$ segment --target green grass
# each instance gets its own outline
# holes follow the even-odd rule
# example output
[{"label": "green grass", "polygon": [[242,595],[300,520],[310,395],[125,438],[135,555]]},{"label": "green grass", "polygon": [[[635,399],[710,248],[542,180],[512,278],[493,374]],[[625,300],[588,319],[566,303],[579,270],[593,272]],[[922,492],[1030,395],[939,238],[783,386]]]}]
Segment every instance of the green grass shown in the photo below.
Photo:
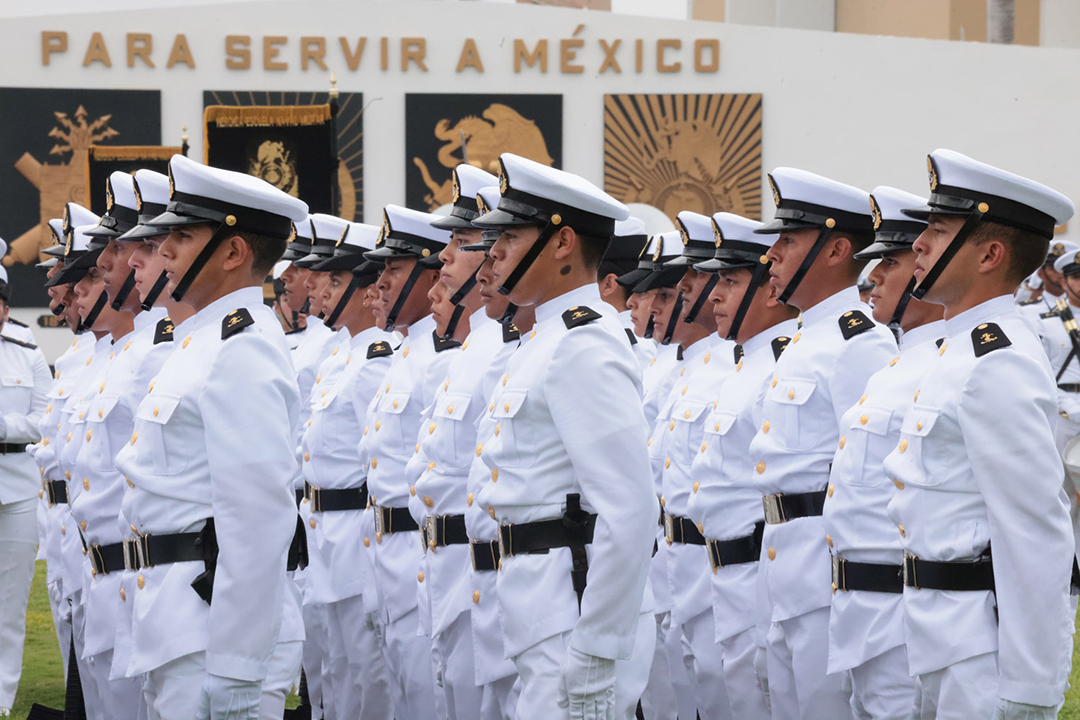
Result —
[{"label": "green grass", "polygon": [[[63,708],[64,688],[62,665],[45,586],[45,563],[39,560],[36,566],[30,597],[27,618],[27,630],[23,664],[23,672],[11,717],[21,720],[25,718],[32,703],[37,702],[51,707]],[[1080,720],[1080,654],[1077,650],[1078,637],[1074,635],[1073,665],[1070,677],[1070,688],[1066,693],[1066,701],[1058,720]],[[288,707],[295,707],[299,700],[294,696],[289,696]]]}]

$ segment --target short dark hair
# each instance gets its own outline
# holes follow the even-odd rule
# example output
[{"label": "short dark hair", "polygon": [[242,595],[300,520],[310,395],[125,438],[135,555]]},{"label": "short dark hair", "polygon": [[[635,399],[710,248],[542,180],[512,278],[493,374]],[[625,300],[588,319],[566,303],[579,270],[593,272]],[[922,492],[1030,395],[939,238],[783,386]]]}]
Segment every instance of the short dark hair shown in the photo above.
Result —
[{"label": "short dark hair", "polygon": [[589,269],[594,269],[599,268],[610,243],[610,238],[589,235],[575,231],[580,243],[583,260]]},{"label": "short dark hair", "polygon": [[983,220],[977,224],[967,241],[977,244],[993,241],[1003,242],[1008,251],[1009,258],[1006,278],[1018,284],[1041,267],[1047,256],[1050,240],[1033,232],[1002,224]]},{"label": "short dark hair", "polygon": [[868,248],[875,240],[875,235],[873,231],[862,232],[850,231],[837,231],[832,234],[832,238],[846,238],[851,246],[852,252],[851,264],[853,269],[852,276],[857,278],[865,267],[868,261],[855,258],[854,255]]},{"label": "short dark hair", "polygon": [[287,240],[275,238],[244,230],[239,230],[234,234],[246,242],[252,250],[253,260],[253,275],[261,277],[270,273],[274,266],[285,252]]}]

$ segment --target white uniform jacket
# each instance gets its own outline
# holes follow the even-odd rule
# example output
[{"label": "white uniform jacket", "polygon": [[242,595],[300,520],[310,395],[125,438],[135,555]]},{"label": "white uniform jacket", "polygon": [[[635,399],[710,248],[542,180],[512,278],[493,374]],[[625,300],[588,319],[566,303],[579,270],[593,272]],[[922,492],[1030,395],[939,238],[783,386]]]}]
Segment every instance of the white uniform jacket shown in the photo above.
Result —
[{"label": "white uniform jacket", "polygon": [[135,599],[130,674],[144,673],[186,654],[205,650],[207,673],[251,681],[264,679],[276,642],[303,639],[281,632],[282,627],[298,627],[299,610],[286,573],[287,552],[296,528],[294,436],[299,412],[299,395],[283,331],[272,311],[262,303],[261,288],[244,288],[218,299],[174,329],[174,350],[138,406],[133,435],[116,456],[116,466],[135,485],[126,492],[122,512],[140,534],[160,535],[201,530],[208,518],[214,518],[218,552],[212,602],[209,606],[190,585],[205,570],[203,562],[181,562],[140,569]]},{"label": "white uniform jacket", "polygon": [[[776,363],[775,372],[763,399],[763,421],[750,445],[750,458],[755,470],[755,483],[763,496],[776,493],[793,494],[822,491],[828,487],[830,466],[840,438],[839,425],[844,412],[858,401],[869,377],[897,354],[894,337],[886,327],[872,323],[870,308],[859,300],[858,290],[850,286],[802,312],[802,325]],[[763,544],[765,549],[759,573],[765,585],[774,623],[829,606],[832,597],[830,557],[821,516],[810,516],[765,526]]]},{"label": "white uniform jacket", "polygon": [[[506,654],[511,658],[544,639],[572,630],[571,645],[581,652],[611,659],[626,659],[632,651],[640,612],[652,610],[651,597],[644,594],[659,509],[647,463],[647,429],[640,403],[639,365],[613,308],[601,301],[597,286],[590,283],[536,307],[536,323],[528,341],[512,357],[506,368],[507,383],[498,383],[488,410],[501,426],[499,434],[478,438],[491,480],[476,499],[503,525],[561,518],[570,493],[580,494],[581,509],[598,514],[593,541],[588,546],[588,584],[579,610],[571,579],[572,560],[569,548],[552,549],[547,553],[503,557],[497,587]],[[578,325],[582,316],[600,316]]]},{"label": "white uniform jacket", "polygon": [[[6,435],[0,438],[0,442],[10,445],[24,446],[36,443],[40,438],[39,424],[48,403],[46,397],[52,378],[46,360],[39,349],[9,340],[0,333],[0,413],[6,425]],[[0,454],[0,504],[8,504],[33,498],[40,488],[40,475],[32,457],[25,452]]]},{"label": "white uniform jacket", "polygon": [[651,365],[657,354],[658,345],[654,339],[638,338],[634,332],[630,310],[626,310],[618,313],[618,317],[626,332],[629,341],[639,362],[643,373]]},{"label": "white uniform jacket", "polygon": [[925,372],[904,420],[898,445],[884,460],[885,473],[904,485],[889,503],[888,511],[906,552],[928,561],[971,561],[991,547],[996,591],[949,592],[925,589],[904,589],[904,607],[910,669],[913,674],[927,673],[980,654],[998,651],[999,696],[1010,701],[1048,706],[1060,703],[1069,672],[1073,633],[1069,599],[1069,579],[1074,547],[1063,484],[1063,468],[1052,439],[1058,410],[1052,371],[1036,337],[1008,296],[996,297],[947,320],[947,339]]}]

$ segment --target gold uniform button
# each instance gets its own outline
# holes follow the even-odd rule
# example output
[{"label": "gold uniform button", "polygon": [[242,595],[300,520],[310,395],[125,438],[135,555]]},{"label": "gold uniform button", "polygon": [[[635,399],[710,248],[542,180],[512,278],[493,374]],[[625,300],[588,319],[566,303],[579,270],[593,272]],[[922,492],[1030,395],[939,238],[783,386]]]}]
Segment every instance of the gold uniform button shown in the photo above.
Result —
[{"label": "gold uniform button", "polygon": [[504,406],[504,410],[505,412],[509,412],[510,408],[510,403],[506,403]]},{"label": "gold uniform button", "polygon": [[861,425],[865,425],[868,423],[869,419],[868,415],[863,414],[860,418],[860,423]]},{"label": "gold uniform button", "polygon": [[902,490],[905,488],[905,484],[903,482],[896,478],[893,479],[894,484],[898,490]]},{"label": "gold uniform button", "polygon": [[[769,431],[771,426],[769,421],[765,421],[763,424],[762,429],[763,434],[768,434]],[[717,431],[719,428],[719,423],[717,426]]]},{"label": "gold uniform button", "polygon": [[376,542],[377,544],[381,544],[382,540],[382,533],[380,532],[376,532]]},{"label": "gold uniform button", "polygon": [[699,489],[700,485],[700,483],[696,481],[695,481],[692,488],[693,493],[697,493]]},{"label": "gold uniform button", "polygon": [[384,391],[388,393],[391,387],[391,385],[389,382]]},{"label": "gold uniform button", "polygon": [[866,400],[868,396],[867,394],[864,394],[860,399],[858,403],[860,405],[862,405]]},{"label": "gold uniform button", "polygon": [[39,490],[39,499],[43,499],[43,491],[41,490]]},{"label": "gold uniform button", "polygon": [[99,388],[99,394],[103,393],[104,390],[106,386],[106,384],[104,381]]},{"label": "gold uniform button", "polygon": [[71,480],[71,475],[70,471],[65,471],[65,479],[69,481]]},{"label": "gold uniform button", "polygon": [[414,451],[414,454],[418,454],[420,449],[420,443],[416,444]]},{"label": "gold uniform button", "polygon": [[138,438],[138,432],[136,431],[132,436],[130,442],[131,445],[134,445]]},{"label": "gold uniform button", "polygon": [[134,488],[135,486],[129,478],[125,476],[125,480],[129,487]]},{"label": "gold uniform button", "polygon": [[494,508],[489,507],[488,515],[494,520],[495,518],[495,512]]},{"label": "gold uniform button", "polygon": [[756,466],[756,472],[759,474],[763,474],[765,470],[766,467],[764,461],[760,461]]},{"label": "gold uniform button", "polygon": [[536,337],[537,331],[535,330],[531,332],[529,338],[532,339]]},{"label": "gold uniform button", "polygon": [[424,579],[424,575],[422,571],[420,572],[419,572],[417,577],[419,583],[423,583]]},{"label": "gold uniform button", "polygon": [[906,533],[903,525],[899,523],[898,527],[901,537],[906,537]]},{"label": "gold uniform button", "polygon": [[463,351],[464,350],[468,348],[470,340],[466,339],[462,346]]},{"label": "gold uniform button", "polygon": [[899,357],[894,357],[894,358],[890,360],[889,365],[890,367],[895,366],[899,359]]},{"label": "gold uniform button", "polygon": [[92,360],[92,358],[88,358],[86,362],[87,367],[88,366],[91,364]]},{"label": "gold uniform button", "polygon": [[336,356],[338,352],[339,348],[337,347],[336,346],[332,353],[332,356]]},{"label": "gold uniform button", "polygon": [[156,382],[151,382],[148,388],[148,394],[150,394],[154,388],[156,384]]},{"label": "gold uniform button", "polygon": [[489,407],[489,412],[493,412],[495,407],[495,403],[493,402],[492,402]]},{"label": "gold uniform button", "polygon": [[839,441],[839,449],[843,449],[846,443],[846,437],[842,436]]},{"label": "gold uniform button", "polygon": [[405,348],[403,352],[403,358],[408,356],[410,348]]},{"label": "gold uniform button", "polygon": [[833,546],[833,541],[830,535],[828,534],[827,533],[825,537],[828,547],[832,548]]},{"label": "gold uniform button", "polygon": [[454,410],[454,405],[450,404],[447,409],[447,414],[451,416]]},{"label": "gold uniform button", "polygon": [[312,529],[316,528],[316,521],[314,518],[310,518],[309,524]]},{"label": "gold uniform button", "polygon": [[72,435],[72,434],[73,433],[69,432],[66,437],[66,442],[69,443],[70,443]]},{"label": "gold uniform button", "polygon": [[396,409],[399,407],[399,401],[395,400],[393,403],[393,408]]},{"label": "gold uniform button", "polygon": [[158,406],[154,408],[153,412],[153,416],[156,417],[159,415],[160,410],[160,406]]},{"label": "gold uniform button", "polygon": [[61,529],[61,533],[62,535],[66,535],[66,526],[64,525],[62,525]]},{"label": "gold uniform button", "polygon": [[700,452],[703,453],[706,451],[708,443],[704,442],[700,448]]},{"label": "gold uniform button", "polygon": [[833,497],[835,490],[835,486],[834,484],[830,484],[828,488],[828,497]]},{"label": "gold uniform button", "polygon": [[47,406],[46,411],[47,414],[52,412],[53,406],[52,404],[51,404]]},{"label": "gold uniform button", "polygon": [[84,490],[88,491],[89,489],[89,482],[88,478],[84,478],[83,483]]},{"label": "gold uniform button", "polygon": [[144,576],[140,574],[137,578],[137,585],[140,590],[145,588],[145,581]]},{"label": "gold uniform button", "polygon": [[321,374],[318,374],[316,380],[316,384],[322,383],[321,382]]},{"label": "gold uniform button", "polygon": [[480,457],[482,453],[483,448],[483,444],[479,444],[476,448],[475,453],[476,457]]},{"label": "gold uniform button", "polygon": [[87,525],[86,521],[82,521],[79,523],[81,528],[84,532],[87,530]]},{"label": "gold uniform button", "polygon": [[436,427],[436,423],[432,422],[430,426],[428,431],[430,435],[434,433]]},{"label": "gold uniform button", "polygon": [[416,496],[415,485],[411,485],[413,486],[410,486],[410,495],[412,496]]},{"label": "gold uniform button", "polygon": [[685,396],[685,395],[688,390],[688,386],[684,386],[684,387],[681,392],[681,395]]},{"label": "gold uniform button", "polygon": [[792,340],[793,343],[797,343],[800,340],[801,336],[801,331],[800,333],[796,333]]},{"label": "gold uniform button", "polygon": [[306,462],[310,462],[310,455],[309,453],[305,453],[304,456],[304,461]]},{"label": "gold uniform button", "polygon": [[474,591],[472,597],[473,603],[475,604],[479,604],[480,600],[480,595],[479,591]]},{"label": "gold uniform button", "polygon": [[448,384],[449,386],[448,380],[444,382],[444,392],[448,390]]},{"label": "gold uniform button", "polygon": [[767,555],[770,561],[771,560],[775,560],[776,556],[776,552],[775,549],[770,547],[767,551]]},{"label": "gold uniform button", "polygon": [[788,398],[790,399],[794,399],[795,395],[795,391],[793,390],[789,390],[788,394]]},{"label": "gold uniform button", "polygon": [[377,467],[377,458],[373,457],[371,460],[371,465],[372,469],[378,468]]},{"label": "gold uniform button", "polygon": [[103,418],[103,408],[99,408],[98,415],[99,419],[102,418]]},{"label": "gold uniform button", "polygon": [[660,499],[661,508],[666,506],[666,497],[662,495]]},{"label": "gold uniform button", "polygon": [[425,496],[423,500],[424,505],[429,508],[433,508],[434,504],[434,502],[432,498]]},{"label": "gold uniform button", "polygon": [[126,594],[124,588],[120,588],[120,591],[119,591],[122,602],[126,602]]},{"label": "gold uniform button", "polygon": [[92,430],[88,430],[86,436],[86,441],[89,442],[91,438],[92,434]]},{"label": "gold uniform button", "polygon": [[939,350],[939,356],[943,355],[947,347],[947,343],[943,343]]},{"label": "gold uniform button", "polygon": [[470,492],[467,496],[467,506],[470,507],[473,505],[474,501],[474,495]]},{"label": "gold uniform button", "polygon": [[676,424],[674,420],[671,420],[669,426],[669,431],[673,431],[675,427],[675,423]]},{"label": "gold uniform button", "polygon": [[653,438],[649,438],[649,439],[647,442],[647,447],[651,447],[652,441],[653,443]]},{"label": "gold uniform button", "polygon": [[918,390],[917,389],[914,395],[914,401],[917,402],[919,395],[920,391]]},{"label": "gold uniform button", "polygon": [[737,373],[738,372],[742,370],[743,365],[743,360],[741,360],[737,363],[736,368]]},{"label": "gold uniform button", "polygon": [[509,375],[507,374],[506,373],[502,379],[502,384],[504,387],[507,383]]},{"label": "gold uniform button", "polygon": [[370,544],[370,539],[369,537],[365,537],[363,541],[365,548],[369,548],[371,543]]},{"label": "gold uniform button", "polygon": [[684,419],[690,419],[691,415],[691,410],[690,412],[689,410],[684,413]]},{"label": "gold uniform button", "polygon": [[908,446],[908,441],[905,439],[900,441],[899,448],[899,452],[903,454],[906,450]]},{"label": "gold uniform button", "polygon": [[683,377],[685,373],[685,368],[684,368],[680,370],[680,377]]},{"label": "gold uniform button", "polygon": [[669,457],[665,459],[664,467],[666,469],[670,468],[671,462],[671,458]]},{"label": "gold uniform button", "polygon": [[430,462],[427,468],[428,471],[430,471],[436,467],[436,463],[434,462]]},{"label": "gold uniform button", "polygon": [[497,468],[493,468],[491,472],[491,478],[492,482],[497,482],[499,473]]},{"label": "gold uniform button", "polygon": [[496,427],[494,432],[495,436],[499,436],[501,429],[501,423],[498,423]]},{"label": "gold uniform button", "polygon": [[381,428],[381,421],[377,421],[375,425],[375,429],[377,433]]},{"label": "gold uniform button", "polygon": [[916,425],[916,429],[919,430],[921,430],[923,426],[923,422],[922,421],[918,421]]},{"label": "gold uniform button", "polygon": [[191,340],[191,338],[189,335],[182,343],[182,348],[186,348],[189,344]]}]

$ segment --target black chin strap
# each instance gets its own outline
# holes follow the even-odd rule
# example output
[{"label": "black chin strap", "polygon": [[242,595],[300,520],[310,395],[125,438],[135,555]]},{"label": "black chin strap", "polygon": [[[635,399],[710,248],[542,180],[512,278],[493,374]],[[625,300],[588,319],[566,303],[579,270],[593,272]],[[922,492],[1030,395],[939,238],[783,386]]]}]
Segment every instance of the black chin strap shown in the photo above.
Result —
[{"label": "black chin strap", "polygon": [[945,268],[962,246],[985,213],[977,208],[967,217],[965,222],[944,252],[938,259],[922,280],[912,292],[912,297],[921,300],[931,288]]},{"label": "black chin strap", "polygon": [[778,298],[778,301],[783,304],[787,304],[793,294],[807,273],[817,256],[832,232],[832,227],[827,225],[822,227],[814,244],[803,260],[797,271]]},{"label": "black chin strap", "polygon": [[917,280],[912,276],[898,301],[890,320],[888,326],[899,339],[900,331],[900,325],[910,300]]},{"label": "black chin strap", "polygon": [[147,295],[141,304],[142,309],[146,311],[151,310],[155,305],[160,295],[166,287],[168,280],[167,274],[163,271],[153,285]]},{"label": "black chin strap", "polygon": [[456,305],[446,329],[442,335],[442,339],[447,340],[453,339],[455,333],[460,320],[463,314],[464,306],[460,305]]},{"label": "black chin strap", "polygon": [[652,339],[654,334],[655,328],[655,316],[650,315],[648,319],[646,327],[643,335],[644,339]]},{"label": "black chin strap", "polygon": [[498,292],[507,297],[535,261],[559,226],[548,221],[541,230],[537,238],[504,283],[498,287]]},{"label": "black chin strap", "polygon": [[772,263],[759,263],[752,272],[749,286],[745,292],[729,329],[726,339],[735,341],[736,338],[758,288],[759,287],[763,276]]},{"label": "black chin strap", "polygon": [[58,316],[62,314],[66,306],[62,303],[58,303],[56,307],[51,310],[53,315]]},{"label": "black chin strap", "polygon": [[474,287],[477,283],[477,276],[483,263],[480,264],[472,274],[450,298],[450,302],[455,305],[459,305]]},{"label": "black chin strap", "polygon": [[352,275],[349,282],[334,309],[324,323],[333,327],[336,323],[358,287],[361,281],[361,277],[356,275]]},{"label": "black chin strap", "polygon": [[506,326],[512,325],[518,309],[518,306],[512,303],[509,303],[504,311],[503,315],[499,319],[498,321],[501,325]]},{"label": "black chin strap", "polygon": [[304,301],[302,305],[297,312],[299,314],[310,314],[310,308],[311,300],[310,296],[306,296]]},{"label": "black chin strap", "polygon": [[117,294],[116,298],[112,301],[111,305],[114,310],[120,311],[135,285],[135,273],[133,269],[129,273]]},{"label": "black chin strap", "polygon": [[385,332],[391,332],[395,329],[397,317],[402,309],[420,275],[425,270],[418,258],[407,279],[386,318],[385,325]]},{"label": "black chin strap", "polygon": [[172,300],[180,302],[198,275],[225,238],[235,233],[234,227],[221,222],[203,248],[196,257],[171,294]]},{"label": "black chin strap", "polygon": [[684,320],[685,323],[693,323],[718,282],[719,274],[712,274],[708,279],[705,286],[698,296]]},{"label": "black chin strap", "polygon": [[83,321],[82,319],[78,326],[78,331],[92,330],[93,326],[101,312],[104,308],[108,299],[107,292],[103,290],[100,294],[91,310]]},{"label": "black chin strap", "polygon": [[678,319],[684,304],[684,295],[680,292],[676,299],[669,319],[667,323],[664,335],[660,342],[661,345],[669,345],[672,339],[677,325]]},{"label": "black chin strap", "polygon": [[299,313],[296,309],[291,311],[290,329],[293,331],[299,330]]}]

